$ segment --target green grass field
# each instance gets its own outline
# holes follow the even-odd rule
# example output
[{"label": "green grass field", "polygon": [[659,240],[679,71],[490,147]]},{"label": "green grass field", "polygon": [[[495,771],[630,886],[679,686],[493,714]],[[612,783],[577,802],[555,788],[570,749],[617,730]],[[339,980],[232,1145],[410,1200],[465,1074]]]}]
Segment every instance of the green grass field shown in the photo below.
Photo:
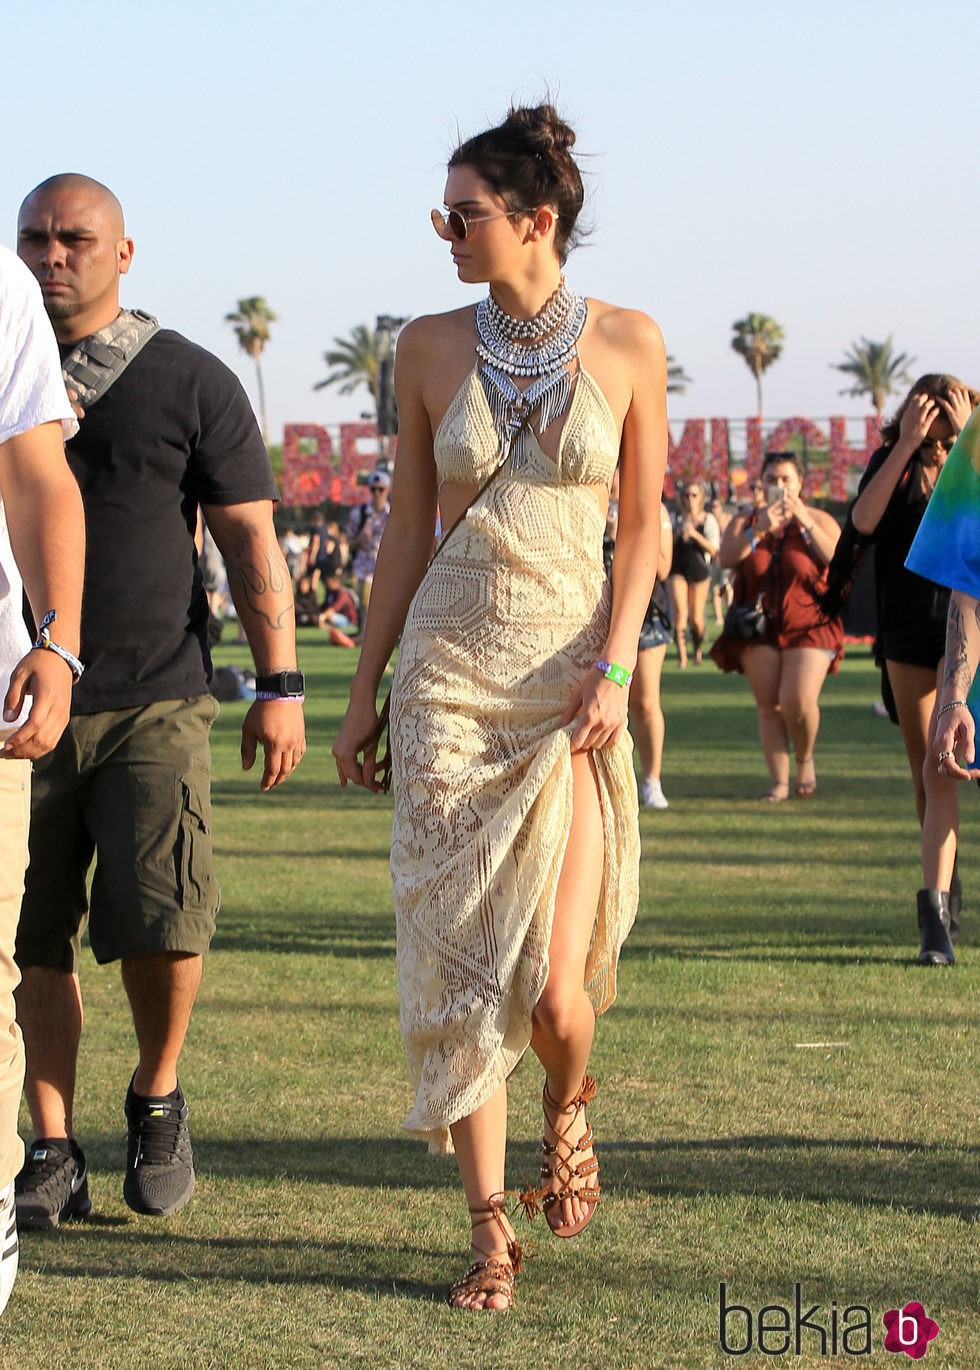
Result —
[{"label": "green grass field", "polygon": [[[303,634],[301,659],[309,678],[309,754],[283,791],[265,797],[239,768],[236,736],[245,705],[225,705],[215,730],[215,832],[225,903],[182,1066],[199,1178],[194,1202],[174,1220],[139,1219],[123,1205],[124,1095],[134,1062],[132,1034],[116,968],[83,964],[87,1015],[75,1122],[90,1163],[94,1218],[50,1234],[23,1235],[19,1284],[0,1326],[2,1367],[554,1366],[693,1369],[746,1363],[839,1364],[805,1331],[801,1355],[725,1357],[718,1343],[718,1285],[755,1314],[765,1303],[792,1306],[795,1283],[830,1334],[833,1305],[871,1308],[872,1363],[900,1366],[883,1348],[882,1313],[918,1298],[941,1328],[925,1364],[967,1370],[980,1364],[977,1020],[980,793],[964,788],[960,860],[966,893],[963,943],[952,971],[915,965],[919,842],[899,731],[870,712],[878,682],[866,648],[855,648],[825,691],[816,798],[772,807],[756,802],[767,786],[747,684],[711,668],[665,671],[667,813],[644,812],[641,910],[621,963],[619,1001],[600,1023],[593,1065],[601,1090],[593,1111],[605,1198],[595,1221],[577,1241],[554,1241],[540,1221],[530,1232],[534,1251],[510,1316],[466,1315],[444,1305],[444,1289],[465,1268],[468,1227],[452,1160],[431,1157],[399,1128],[410,1102],[398,1029],[393,922],[387,869],[389,800],[339,791],[329,753],[354,658]],[[540,1071],[530,1056],[512,1080],[511,1184],[538,1169]],[[222,645],[218,660],[245,664],[244,649]]]}]

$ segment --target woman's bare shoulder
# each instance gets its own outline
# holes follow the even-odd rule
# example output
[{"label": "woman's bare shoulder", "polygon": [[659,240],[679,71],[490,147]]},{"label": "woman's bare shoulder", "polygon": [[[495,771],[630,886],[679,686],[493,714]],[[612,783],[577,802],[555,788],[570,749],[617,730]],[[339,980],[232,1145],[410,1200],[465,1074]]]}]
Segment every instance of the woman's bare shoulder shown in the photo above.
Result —
[{"label": "woman's bare shoulder", "polygon": [[604,340],[613,346],[646,351],[653,355],[664,355],[664,345],[662,332],[654,319],[642,311],[626,308],[590,297],[588,301],[590,317],[596,330]]},{"label": "woman's bare shoulder", "polygon": [[427,354],[457,345],[460,339],[472,335],[474,313],[472,305],[442,313],[417,316],[404,326],[398,335],[398,347],[416,354],[420,353]]}]

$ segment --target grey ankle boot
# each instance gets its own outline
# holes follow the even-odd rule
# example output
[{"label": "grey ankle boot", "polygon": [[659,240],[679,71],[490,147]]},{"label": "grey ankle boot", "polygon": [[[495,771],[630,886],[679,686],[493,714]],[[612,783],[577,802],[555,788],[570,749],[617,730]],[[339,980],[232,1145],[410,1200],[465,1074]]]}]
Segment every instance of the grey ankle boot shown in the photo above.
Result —
[{"label": "grey ankle boot", "polygon": [[948,892],[931,889],[923,889],[917,892],[918,924],[921,934],[921,945],[918,959],[921,964],[950,965],[954,963],[954,951],[949,936],[950,918]]}]

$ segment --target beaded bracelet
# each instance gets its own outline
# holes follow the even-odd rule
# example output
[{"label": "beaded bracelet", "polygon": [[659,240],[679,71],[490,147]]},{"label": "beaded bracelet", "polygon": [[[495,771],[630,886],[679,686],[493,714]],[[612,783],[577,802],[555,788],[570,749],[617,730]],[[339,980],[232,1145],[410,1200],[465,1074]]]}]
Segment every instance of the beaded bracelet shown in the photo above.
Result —
[{"label": "beaded bracelet", "polygon": [[953,700],[944,705],[938,710],[937,719],[946,713],[958,708],[968,708],[967,700]]},{"label": "beaded bracelet", "polygon": [[607,679],[622,687],[628,686],[633,678],[633,673],[622,666],[603,659],[599,659],[594,662],[594,667]]},{"label": "beaded bracelet", "polygon": [[255,699],[260,702],[282,702],[303,703],[305,700],[305,693],[284,695],[279,693],[267,691],[256,691]]}]

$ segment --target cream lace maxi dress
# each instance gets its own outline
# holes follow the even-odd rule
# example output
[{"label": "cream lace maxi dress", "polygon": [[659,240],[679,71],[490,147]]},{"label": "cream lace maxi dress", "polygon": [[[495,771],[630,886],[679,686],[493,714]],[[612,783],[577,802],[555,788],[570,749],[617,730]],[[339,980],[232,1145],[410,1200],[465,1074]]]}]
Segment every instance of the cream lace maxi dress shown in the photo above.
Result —
[{"label": "cream lace maxi dress", "polygon": [[[519,471],[503,470],[451,536],[427,572],[410,607],[401,643],[391,698],[391,738],[395,800],[391,855],[402,1027],[416,1102],[404,1126],[437,1151],[452,1151],[448,1127],[483,1104],[515,1068],[530,1041],[532,1011],[546,983],[556,888],[570,829],[572,805],[571,728],[558,726],[572,690],[604,647],[612,597],[602,560],[604,512],[590,484],[609,484],[618,459],[618,431],[604,396],[588,373],[580,369],[554,462],[532,436]],[[600,1014],[615,999],[618,952],[635,918],[638,895],[638,807],[630,738],[625,733],[618,743],[595,752],[605,845],[602,889],[586,973],[586,989]],[[500,446],[479,374],[474,368],[450,405],[435,437],[434,455],[440,481],[483,482],[497,463]]]}]

